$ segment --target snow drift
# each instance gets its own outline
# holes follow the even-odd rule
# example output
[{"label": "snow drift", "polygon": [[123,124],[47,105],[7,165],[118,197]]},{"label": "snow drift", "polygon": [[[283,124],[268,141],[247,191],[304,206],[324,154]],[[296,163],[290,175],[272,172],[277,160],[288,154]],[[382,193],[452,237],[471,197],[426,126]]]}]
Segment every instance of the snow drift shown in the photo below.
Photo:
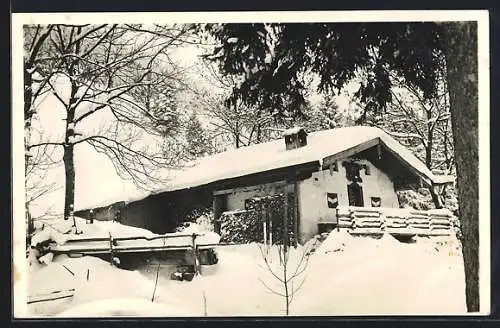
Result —
[{"label": "snow drift", "polygon": [[[200,226],[194,223],[191,224],[180,231],[163,235],[155,234],[148,230],[140,228],[124,225],[117,222],[109,221],[95,221],[91,224],[87,224],[85,219],[76,217],[76,229],[73,225],[72,220],[55,220],[42,224],[38,223],[36,231],[32,238],[31,243],[33,247],[44,243],[49,244],[53,244],[49,247],[52,251],[59,252],[83,251],[91,249],[104,252],[109,248],[109,238],[113,238],[118,242],[114,250],[117,251],[126,251],[130,249],[172,247],[191,247],[193,240],[191,235],[196,234],[196,244],[201,246],[205,245],[218,244],[220,240],[220,236],[216,233],[211,231],[206,231]],[[119,240],[122,238],[135,238],[127,240]],[[102,240],[88,240],[97,238]]]},{"label": "snow drift", "polygon": [[[344,230],[331,232],[309,257],[307,267],[301,276],[305,281],[294,297],[290,310],[290,315],[311,316],[374,315],[462,314],[466,313],[464,276],[460,242],[454,237],[421,237],[402,242],[387,234],[379,238],[351,235]],[[87,316],[115,315],[174,316],[192,315],[197,316],[272,316],[284,314],[284,299],[264,287],[263,282],[274,287],[280,287],[264,265],[258,243],[217,247],[219,262],[191,281],[172,281],[159,264],[159,274],[154,302],[150,302],[155,284],[156,270],[147,274],[141,269],[137,271],[121,270],[102,260],[88,256],[75,259],[57,255],[51,264],[32,269],[30,293],[42,293],[57,289],[75,289],[74,297],[54,302],[29,304],[31,312],[38,315]],[[294,264],[313,242],[302,247],[292,248],[290,263]],[[123,307],[111,305],[123,303]],[[273,260],[274,267],[280,264]],[[272,246],[271,254],[277,250]]]}]

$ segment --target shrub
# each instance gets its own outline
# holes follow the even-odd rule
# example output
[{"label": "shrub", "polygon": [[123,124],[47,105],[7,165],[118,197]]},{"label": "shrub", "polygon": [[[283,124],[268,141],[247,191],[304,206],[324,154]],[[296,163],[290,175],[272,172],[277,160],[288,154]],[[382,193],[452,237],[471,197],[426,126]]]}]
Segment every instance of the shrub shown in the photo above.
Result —
[{"label": "shrub", "polygon": [[[264,232],[263,223],[268,220],[267,230],[272,226],[272,239],[274,244],[282,244],[284,232],[284,199],[285,195],[279,194],[270,196],[253,198],[248,200],[246,206],[246,210],[227,212],[223,213],[220,219],[221,225],[221,241],[231,243],[249,243],[253,242],[264,243]],[[295,242],[293,222],[294,198],[292,193],[286,196],[288,199],[288,235],[291,243]]]},{"label": "shrub", "polygon": [[206,207],[208,208],[195,209],[185,217],[183,222],[180,226],[176,228],[176,231],[181,231],[192,223],[196,223],[200,228],[201,230],[206,231],[214,231],[214,218],[213,211],[211,207]]},{"label": "shrub", "polygon": [[223,213],[220,218],[221,226],[221,242],[230,243],[249,243],[254,242],[263,243],[263,227],[256,210],[246,210],[246,211],[228,212]]},{"label": "shrub", "polygon": [[419,190],[419,192],[411,190],[402,190],[397,192],[398,200],[401,208],[405,208],[410,207],[417,210],[428,210],[434,208],[434,205],[428,191]]}]

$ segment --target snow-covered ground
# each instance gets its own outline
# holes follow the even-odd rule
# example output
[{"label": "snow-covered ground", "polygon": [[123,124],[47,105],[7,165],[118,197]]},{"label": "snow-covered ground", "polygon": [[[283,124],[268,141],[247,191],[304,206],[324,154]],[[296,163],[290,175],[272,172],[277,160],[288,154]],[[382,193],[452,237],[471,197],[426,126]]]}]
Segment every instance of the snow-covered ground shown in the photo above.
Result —
[{"label": "snow-covered ground", "polygon": [[[256,243],[247,245],[222,246],[217,249],[219,262],[215,265],[202,267],[202,275],[194,278],[191,282],[170,280],[171,266],[159,266],[158,284],[155,291],[155,281],[158,264],[153,264],[131,271],[119,269],[100,259],[88,256],[76,258],[57,255],[49,265],[39,264],[35,260],[30,268],[29,295],[46,293],[56,290],[75,289],[74,297],[48,302],[29,304],[30,313],[34,315],[85,316],[136,315],[153,316],[264,316],[284,314],[284,299],[264,287],[263,282],[280,293],[278,282],[265,268],[260,249]],[[310,257],[307,268],[298,280],[305,278],[305,282],[297,292],[290,306],[290,315],[359,315],[400,314],[465,314],[463,263],[458,241],[453,238],[418,238],[414,243],[403,243],[388,234],[379,239],[367,237],[354,237],[345,232],[333,231]],[[292,268],[303,249],[299,248],[291,252],[290,268]],[[276,259],[270,265],[277,267]],[[155,296],[151,303],[154,290]]]}]

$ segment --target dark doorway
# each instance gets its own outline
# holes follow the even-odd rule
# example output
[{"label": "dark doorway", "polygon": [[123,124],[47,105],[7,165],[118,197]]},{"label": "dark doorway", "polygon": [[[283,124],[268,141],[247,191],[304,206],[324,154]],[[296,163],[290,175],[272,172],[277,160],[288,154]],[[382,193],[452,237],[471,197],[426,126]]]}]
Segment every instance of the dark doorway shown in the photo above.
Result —
[{"label": "dark doorway", "polygon": [[362,186],[355,182],[354,182],[348,185],[348,195],[349,205],[352,206],[360,206],[358,207],[364,206],[363,195],[363,191]]},{"label": "dark doorway", "polygon": [[221,228],[219,219],[223,212],[227,210],[227,195],[225,194],[221,194],[219,195],[214,195],[213,198],[213,202],[214,224],[214,231],[219,234],[220,234],[220,228]]}]

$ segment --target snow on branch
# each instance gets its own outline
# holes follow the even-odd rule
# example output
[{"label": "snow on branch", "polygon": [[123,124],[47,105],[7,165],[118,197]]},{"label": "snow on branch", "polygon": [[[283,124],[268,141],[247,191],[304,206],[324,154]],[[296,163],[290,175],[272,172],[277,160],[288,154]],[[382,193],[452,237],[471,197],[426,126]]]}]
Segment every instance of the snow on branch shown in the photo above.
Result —
[{"label": "snow on branch", "polygon": [[421,135],[414,133],[396,132],[386,132],[389,134],[394,137],[401,138],[415,138],[421,140],[425,140]]}]

